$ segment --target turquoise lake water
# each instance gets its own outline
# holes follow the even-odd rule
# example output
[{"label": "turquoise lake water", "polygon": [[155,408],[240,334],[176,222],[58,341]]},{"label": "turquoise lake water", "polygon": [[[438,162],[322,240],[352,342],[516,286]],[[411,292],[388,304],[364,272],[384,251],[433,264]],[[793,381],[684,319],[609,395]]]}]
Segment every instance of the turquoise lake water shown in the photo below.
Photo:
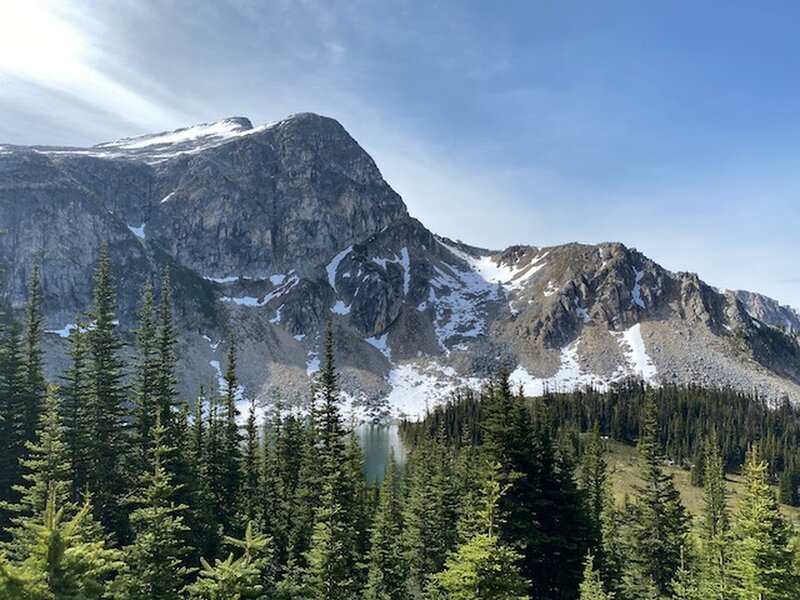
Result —
[{"label": "turquoise lake water", "polygon": [[396,462],[401,466],[405,461],[405,451],[399,436],[397,425],[385,425],[363,424],[356,428],[364,455],[364,466],[367,477],[370,482],[381,479],[390,459],[393,450]]}]

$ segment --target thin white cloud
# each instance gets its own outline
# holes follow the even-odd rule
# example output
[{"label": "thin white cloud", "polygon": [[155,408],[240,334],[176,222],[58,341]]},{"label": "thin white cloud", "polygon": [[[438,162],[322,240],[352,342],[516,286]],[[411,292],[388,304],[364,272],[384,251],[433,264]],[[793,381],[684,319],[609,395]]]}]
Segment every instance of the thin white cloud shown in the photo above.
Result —
[{"label": "thin white cloud", "polygon": [[0,96],[7,101],[13,101],[14,81],[42,88],[51,94],[77,99],[88,108],[98,112],[113,111],[119,119],[136,126],[159,128],[188,116],[154,102],[122,81],[116,80],[93,65],[100,58],[98,49],[86,35],[66,19],[72,5],[68,2],[49,0],[11,0],[0,4],[0,76],[6,83]]},{"label": "thin white cloud", "polygon": [[[519,75],[520,64],[537,72],[545,69],[552,54],[517,53],[506,37],[455,3],[398,3],[390,8],[370,2],[331,3],[326,0],[196,0],[188,4],[147,0],[0,0],[0,142],[87,144],[241,114],[260,124],[305,110],[337,117],[374,158],[389,182],[404,196],[411,213],[436,232],[484,246],[499,247],[512,243],[553,244],[574,240],[618,240],[635,246],[674,269],[692,269],[719,286],[755,288],[800,306],[797,286],[781,281],[792,275],[792,239],[786,232],[757,232],[770,243],[741,249],[764,207],[761,201],[750,219],[740,204],[792,190],[780,177],[794,172],[793,164],[760,179],[724,164],[713,174],[710,159],[690,170],[670,147],[662,156],[661,136],[666,132],[637,113],[639,96],[626,98],[627,89],[604,85],[604,77],[571,74],[567,83]],[[561,50],[563,71],[573,66],[569,47]],[[739,208],[729,210],[732,197]]]}]

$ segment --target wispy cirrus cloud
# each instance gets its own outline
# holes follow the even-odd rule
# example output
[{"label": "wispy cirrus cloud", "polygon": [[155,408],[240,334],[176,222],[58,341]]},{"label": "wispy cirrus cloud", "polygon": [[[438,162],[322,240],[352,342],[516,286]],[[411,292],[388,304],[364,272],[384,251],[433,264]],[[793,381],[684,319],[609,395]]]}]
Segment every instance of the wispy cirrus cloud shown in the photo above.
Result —
[{"label": "wispy cirrus cloud", "polygon": [[336,117],[373,156],[389,182],[403,195],[412,213],[435,231],[493,248],[517,242],[544,245],[576,240],[617,240],[633,245],[674,269],[697,271],[714,285],[759,290],[800,307],[800,295],[793,277],[800,215],[796,208],[800,116],[795,109],[800,83],[785,76],[787,60],[799,51],[791,6],[784,19],[764,19],[755,7],[737,6],[720,13],[715,3],[679,2],[647,7],[632,0],[614,6],[598,3],[577,7],[560,2],[508,2],[502,11],[472,2],[289,0],[8,0],[0,3],[0,141],[25,144],[55,143],[81,145],[239,114],[262,123],[304,110]]}]

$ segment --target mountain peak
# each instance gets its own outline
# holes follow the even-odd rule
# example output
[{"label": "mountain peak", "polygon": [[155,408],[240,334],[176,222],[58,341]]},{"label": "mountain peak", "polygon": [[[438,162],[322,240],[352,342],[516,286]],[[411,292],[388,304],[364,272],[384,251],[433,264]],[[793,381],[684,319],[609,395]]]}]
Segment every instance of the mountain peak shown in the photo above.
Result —
[{"label": "mountain peak", "polygon": [[214,376],[224,352],[219,341],[234,332],[242,350],[241,381],[247,393],[267,402],[273,388],[305,397],[308,376],[318,371],[320,333],[329,317],[335,323],[344,392],[370,414],[420,414],[461,385],[477,385],[501,363],[509,368],[512,382],[532,394],[590,386],[603,389],[633,375],[651,382],[700,383],[758,392],[763,398],[800,397],[800,316],[770,299],[743,292],[719,294],[694,275],[669,272],[635,250],[619,243],[516,246],[493,251],[435,235],[409,216],[404,203],[383,178],[375,162],[337,120],[306,111],[255,127],[247,118],[233,117],[160,133],[122,139],[88,148],[41,147],[0,149],[0,231],[0,261],[8,265],[0,282],[13,311],[25,305],[31,257],[39,257],[45,292],[44,313],[50,333],[48,351],[62,362],[72,316],[90,303],[92,274],[99,240],[108,240],[119,269],[118,298],[123,330],[132,326],[143,283],[168,263],[176,274],[175,297],[185,369],[180,378],[183,393],[193,393],[196,376]]}]

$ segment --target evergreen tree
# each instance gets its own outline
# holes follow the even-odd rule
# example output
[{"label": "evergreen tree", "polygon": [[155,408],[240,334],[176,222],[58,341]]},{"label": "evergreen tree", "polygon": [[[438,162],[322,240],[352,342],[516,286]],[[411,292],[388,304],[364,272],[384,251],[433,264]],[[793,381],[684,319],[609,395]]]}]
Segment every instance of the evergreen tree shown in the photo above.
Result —
[{"label": "evergreen tree", "polygon": [[690,469],[690,484],[696,487],[703,487],[705,475],[705,465],[706,463],[704,453],[705,448],[701,446],[697,453],[696,453]]},{"label": "evergreen tree", "polygon": [[241,393],[238,387],[235,340],[231,335],[229,340],[228,361],[224,378],[224,395],[222,399],[222,411],[218,423],[211,423],[218,429],[211,432],[215,439],[211,441],[219,446],[217,455],[208,457],[217,464],[214,471],[219,479],[212,480],[211,489],[216,493],[215,504],[216,521],[224,532],[234,532],[240,530],[236,523],[239,507],[242,479],[241,436],[237,420],[239,412],[236,406],[237,397]]},{"label": "evergreen tree", "polygon": [[541,492],[535,502],[536,520],[539,524],[538,554],[528,559],[536,578],[533,582],[534,588],[542,598],[572,598],[576,594],[582,578],[583,559],[588,550],[591,536],[589,519],[587,518],[585,501],[573,477],[574,467],[567,455],[558,455],[551,435],[552,421],[549,408],[549,397],[545,396],[537,407],[538,417],[533,452],[538,458],[537,486]]},{"label": "evergreen tree", "polygon": [[22,389],[24,410],[23,417],[23,443],[33,442],[43,407],[46,385],[43,371],[44,355],[41,345],[43,334],[42,299],[38,262],[34,264],[30,278],[24,330],[24,345],[22,358],[23,364],[23,385]]},{"label": "evergreen tree", "polygon": [[429,577],[443,569],[446,557],[455,547],[458,541],[457,509],[459,504],[454,483],[452,459],[450,452],[435,440],[424,440],[411,451],[406,468],[406,492],[404,497],[403,516],[404,525],[403,540],[409,572],[408,587],[409,596],[413,598],[421,597]]},{"label": "evergreen tree", "polygon": [[557,455],[551,432],[550,397],[536,400],[532,414],[523,397],[510,392],[507,372],[501,371],[500,376],[483,405],[484,415],[483,440],[488,459],[500,464],[505,482],[510,486],[500,505],[506,519],[501,530],[501,539],[521,550],[524,556],[522,566],[523,574],[532,584],[531,594],[543,598],[575,597],[581,579],[584,559],[591,536],[585,501],[573,478],[573,467],[567,454]]},{"label": "evergreen tree", "polygon": [[353,508],[353,493],[352,484],[345,475],[345,456],[344,433],[339,407],[338,378],[334,362],[332,325],[329,320],[324,345],[324,358],[317,391],[321,407],[316,424],[317,428],[320,492],[310,547],[307,556],[307,581],[314,598],[321,600],[344,600],[354,597],[356,586],[356,562],[354,536],[348,511]]},{"label": "evergreen tree", "polygon": [[190,521],[191,531],[191,547],[201,556],[216,556],[220,541],[219,532],[214,519],[213,494],[210,487],[209,440],[210,425],[206,427],[208,422],[204,412],[207,408],[210,416],[210,409],[204,388],[202,385],[195,405],[187,443],[187,469],[190,477],[193,482],[190,509],[192,517]]},{"label": "evergreen tree", "polygon": [[261,452],[256,414],[256,406],[255,399],[251,399],[249,411],[245,429],[245,445],[243,459],[243,473],[241,505],[242,509],[242,514],[246,521],[257,521],[261,515],[260,491],[259,486],[260,477],[259,458]]},{"label": "evergreen tree", "polygon": [[142,474],[140,481],[142,492],[133,498],[136,507],[129,517],[134,535],[133,543],[125,549],[125,553],[128,570],[121,579],[118,597],[122,600],[177,600],[180,596],[180,590],[189,571],[184,565],[183,557],[186,553],[186,541],[188,528],[183,521],[183,514],[188,507],[176,503],[177,490],[173,484],[171,476],[161,463],[170,450],[163,439],[166,431],[160,422],[160,414],[156,412],[155,424],[152,430],[153,443],[149,453],[150,468]]},{"label": "evergreen tree", "polygon": [[295,570],[294,577],[299,580],[306,564],[315,522],[315,510],[318,505],[321,491],[321,481],[319,475],[320,464],[316,420],[316,404],[312,394],[309,412],[309,424],[302,428],[299,423],[291,418],[287,419],[285,434],[277,440],[276,452],[281,468],[281,480],[284,491],[286,509],[290,509],[287,528],[288,554],[287,564]]},{"label": "evergreen tree", "polygon": [[368,579],[365,595],[367,600],[404,600],[406,596],[406,588],[407,570],[401,543],[402,526],[400,504],[398,496],[399,483],[394,453],[392,452],[380,489],[379,502],[372,527]]},{"label": "evergreen tree", "polygon": [[24,539],[27,545],[26,557],[20,562],[10,563],[0,555],[0,597],[10,600],[52,599],[65,600],[99,600],[105,597],[110,590],[109,584],[122,566],[119,552],[107,547],[103,538],[87,536],[93,528],[85,526],[90,519],[91,506],[87,503],[71,518],[67,518],[63,508],[56,508],[56,489],[50,489],[43,516],[38,515],[25,525],[26,533]]},{"label": "evergreen tree", "polygon": [[727,598],[730,594],[730,575],[728,571],[730,536],[730,517],[727,505],[727,498],[722,461],[716,440],[717,436],[713,435],[706,440],[704,474],[704,504],[701,534],[700,579],[700,590],[706,598]]},{"label": "evergreen tree", "polygon": [[76,320],[76,326],[69,334],[70,349],[68,353],[72,363],[63,378],[61,412],[68,458],[73,470],[73,482],[70,499],[77,502],[87,484],[88,418],[89,399],[91,391],[91,380],[88,367],[89,362],[86,324],[79,316]]},{"label": "evergreen tree", "polygon": [[88,488],[92,492],[95,515],[105,528],[125,540],[128,534],[125,511],[120,507],[126,490],[125,460],[127,448],[125,437],[125,393],[123,363],[119,355],[122,345],[116,330],[117,322],[114,311],[115,303],[108,248],[105,244],[101,247],[99,263],[96,270],[93,303],[90,315],[92,321],[88,333],[90,364],[88,370],[90,389],[86,404],[86,476]]},{"label": "evergreen tree", "polygon": [[9,524],[10,513],[8,504],[14,504],[18,499],[13,487],[22,483],[22,472],[21,461],[26,452],[25,441],[25,429],[26,415],[24,387],[24,368],[19,325],[13,321],[6,334],[0,357],[0,417],[0,438],[4,445],[3,452],[0,452],[0,531]]},{"label": "evergreen tree", "polygon": [[160,289],[160,300],[158,310],[158,327],[156,343],[157,359],[154,381],[155,403],[159,410],[162,424],[170,435],[174,435],[179,424],[177,417],[177,385],[175,349],[176,343],[176,333],[172,317],[171,289],[170,274],[169,268],[164,268]]},{"label": "evergreen tree", "polygon": [[143,292],[141,304],[138,311],[138,328],[136,332],[136,356],[135,365],[132,438],[132,452],[137,468],[142,470],[146,467],[153,442],[153,432],[156,416],[160,416],[155,399],[155,392],[158,369],[156,341],[156,325],[154,319],[154,301],[152,281],[147,277]]},{"label": "evergreen tree", "polygon": [[784,504],[791,506],[796,506],[800,505],[800,494],[798,494],[798,486],[800,479],[795,461],[792,459],[784,468],[779,477],[779,501]]},{"label": "evergreen tree", "polygon": [[628,563],[628,549],[624,533],[628,526],[629,511],[625,505],[621,507],[616,504],[610,494],[606,502],[601,516],[602,550],[602,562],[597,565],[608,590],[616,592],[621,592],[623,575]]},{"label": "evergreen tree", "polygon": [[644,407],[642,432],[639,442],[639,451],[643,461],[642,484],[636,487],[631,526],[632,544],[631,562],[638,572],[639,582],[651,580],[661,594],[668,594],[670,582],[675,578],[681,562],[681,554],[685,546],[688,529],[688,518],[673,479],[664,469],[664,458],[660,445],[657,407],[651,393]]},{"label": "evergreen tree", "polygon": [[368,567],[366,560],[370,544],[370,527],[374,509],[374,489],[369,489],[366,483],[365,476],[364,456],[357,436],[353,430],[354,425],[347,437],[343,469],[343,476],[346,524],[351,536],[349,543],[351,556],[353,578],[355,588],[360,590],[365,587],[368,574]]},{"label": "evergreen tree", "polygon": [[522,556],[502,542],[497,534],[501,518],[498,509],[498,503],[504,492],[500,479],[500,464],[493,466],[485,488],[485,504],[480,516],[484,526],[482,533],[477,534],[459,548],[447,561],[445,569],[432,577],[428,590],[429,597],[444,600],[527,600],[526,590],[529,585],[521,575],[518,565]]},{"label": "evergreen tree", "polygon": [[682,554],[681,563],[671,584],[672,593],[671,598],[674,600],[704,600],[709,597],[702,593],[695,573],[687,563]]},{"label": "evergreen tree", "polygon": [[779,510],[776,498],[767,481],[767,464],[761,460],[754,445],[749,452],[745,466],[745,482],[746,488],[733,525],[733,538],[731,564],[731,573],[735,592],[740,600],[759,598],[767,600],[788,600],[800,597],[800,589],[795,575],[789,529]]},{"label": "evergreen tree", "polygon": [[596,421],[590,434],[586,450],[581,460],[580,477],[580,486],[585,495],[587,506],[587,512],[591,529],[591,549],[594,555],[592,559],[594,565],[594,557],[598,557],[599,564],[603,563],[602,554],[602,525],[603,513],[608,500],[608,481],[607,466],[598,424]]},{"label": "evergreen tree", "polygon": [[580,595],[578,600],[613,600],[614,594],[610,592],[606,592],[604,588],[600,573],[594,566],[594,558],[590,553],[586,560],[582,581],[579,590]]},{"label": "evergreen tree", "polygon": [[24,484],[15,486],[15,490],[19,496],[19,502],[11,507],[14,525],[11,531],[15,544],[11,551],[17,555],[24,555],[31,540],[25,538],[25,534],[31,530],[31,525],[44,515],[48,497],[52,494],[57,505],[68,508],[71,489],[71,469],[62,433],[56,387],[51,385],[46,396],[44,411],[41,415],[34,442],[27,442],[28,455],[21,460]]},{"label": "evergreen tree", "polygon": [[490,390],[484,403],[483,448],[487,460],[500,465],[502,482],[508,488],[499,501],[499,508],[504,517],[500,533],[501,539],[524,552],[523,575],[531,580],[542,575],[537,567],[541,557],[542,531],[539,510],[542,494],[540,479],[541,469],[540,459],[533,450],[536,445],[535,433],[530,413],[521,398],[511,393],[507,371],[502,370],[496,383]]},{"label": "evergreen tree", "polygon": [[[274,403],[272,421],[264,421],[261,448],[258,458],[257,502],[260,521],[264,531],[272,538],[276,564],[285,565],[288,559],[288,537],[289,519],[294,507],[287,505],[287,491],[281,469],[282,460],[278,457],[279,447],[284,446],[287,433],[282,416],[282,406],[279,399]],[[292,472],[296,481],[297,471]]]},{"label": "evergreen tree", "polygon": [[232,523],[231,507],[224,504],[231,501],[224,497],[223,483],[225,470],[230,464],[229,458],[223,455],[222,433],[223,421],[220,415],[221,398],[216,394],[210,394],[206,422],[206,446],[202,456],[204,463],[202,470],[206,475],[208,498],[209,523],[214,531],[210,531],[206,541],[210,545],[206,548],[205,557],[218,557],[220,549],[219,545],[223,539],[225,523]]},{"label": "evergreen tree", "polygon": [[202,568],[196,582],[187,588],[189,598],[196,600],[240,600],[251,599],[268,600],[271,595],[271,582],[265,580],[265,574],[271,555],[271,547],[269,539],[256,533],[251,522],[246,526],[244,541],[228,537],[227,542],[243,550],[242,555],[235,559],[231,552],[225,560],[217,559],[213,565],[203,559],[201,560]]}]

